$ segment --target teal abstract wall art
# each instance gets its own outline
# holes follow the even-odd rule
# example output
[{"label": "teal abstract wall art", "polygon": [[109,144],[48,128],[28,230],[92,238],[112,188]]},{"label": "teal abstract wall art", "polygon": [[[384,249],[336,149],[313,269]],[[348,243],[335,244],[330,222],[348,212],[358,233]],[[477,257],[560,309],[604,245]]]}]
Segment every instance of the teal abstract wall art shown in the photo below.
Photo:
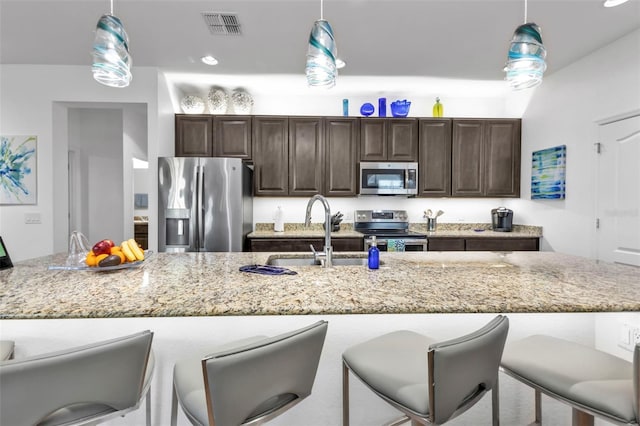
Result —
[{"label": "teal abstract wall art", "polygon": [[531,199],[565,199],[566,189],[565,175],[566,163],[566,145],[558,146],[533,152],[532,157],[531,194]]},{"label": "teal abstract wall art", "polygon": [[37,204],[37,199],[36,159],[37,140],[37,136],[0,136],[0,204],[16,205],[23,204]]}]

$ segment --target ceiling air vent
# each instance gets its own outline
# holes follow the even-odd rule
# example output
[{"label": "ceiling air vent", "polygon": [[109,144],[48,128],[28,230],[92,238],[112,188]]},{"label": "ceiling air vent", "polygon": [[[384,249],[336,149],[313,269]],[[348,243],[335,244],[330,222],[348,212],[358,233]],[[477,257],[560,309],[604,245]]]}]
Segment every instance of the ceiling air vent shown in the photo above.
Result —
[{"label": "ceiling air vent", "polygon": [[212,35],[233,35],[237,36],[242,35],[241,28],[237,15],[232,13],[206,12],[202,12],[202,15],[209,30]]}]

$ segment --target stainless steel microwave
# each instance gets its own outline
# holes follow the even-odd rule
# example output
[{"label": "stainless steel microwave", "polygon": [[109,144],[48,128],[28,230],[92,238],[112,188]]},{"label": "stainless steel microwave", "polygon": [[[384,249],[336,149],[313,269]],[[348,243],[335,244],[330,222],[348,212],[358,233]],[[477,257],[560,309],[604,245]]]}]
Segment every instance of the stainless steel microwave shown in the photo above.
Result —
[{"label": "stainless steel microwave", "polygon": [[417,195],[418,170],[418,163],[412,162],[361,162],[359,169],[359,195]]}]

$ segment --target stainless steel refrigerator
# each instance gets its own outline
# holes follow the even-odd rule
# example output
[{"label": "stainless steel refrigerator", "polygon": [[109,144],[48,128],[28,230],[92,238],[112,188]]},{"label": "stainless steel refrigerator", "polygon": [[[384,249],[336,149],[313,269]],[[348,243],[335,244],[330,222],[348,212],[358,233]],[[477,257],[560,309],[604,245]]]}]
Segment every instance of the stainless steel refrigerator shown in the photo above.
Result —
[{"label": "stainless steel refrigerator", "polygon": [[252,170],[239,159],[231,158],[161,157],[158,164],[159,177],[158,190],[159,227],[158,234],[158,251],[163,252],[236,252],[243,251],[247,234],[251,232],[253,216],[252,207]]}]

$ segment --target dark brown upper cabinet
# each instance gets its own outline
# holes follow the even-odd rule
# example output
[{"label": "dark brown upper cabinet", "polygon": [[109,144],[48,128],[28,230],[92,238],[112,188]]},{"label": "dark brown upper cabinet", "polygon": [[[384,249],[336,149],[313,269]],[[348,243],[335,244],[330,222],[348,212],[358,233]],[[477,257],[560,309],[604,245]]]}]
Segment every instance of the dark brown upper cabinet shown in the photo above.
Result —
[{"label": "dark brown upper cabinet", "polygon": [[451,195],[451,177],[452,119],[435,119],[425,118],[418,120],[419,132],[419,145],[418,196],[429,197],[446,197]]},{"label": "dark brown upper cabinet", "polygon": [[209,157],[213,156],[213,144],[212,140],[213,134],[213,117],[210,115],[198,115],[176,114],[175,119],[175,156],[180,157]]},{"label": "dark brown upper cabinet", "polygon": [[416,119],[406,118],[364,118],[360,120],[360,161],[417,161],[418,155],[418,125]]},{"label": "dark brown upper cabinet", "polygon": [[324,118],[324,144],[325,154],[324,187],[323,193],[327,196],[357,196],[358,170],[359,126],[359,118]]},{"label": "dark brown upper cabinet", "polygon": [[175,119],[175,156],[186,157],[232,157],[250,159],[252,153],[251,132],[252,116],[223,116],[176,114]]},{"label": "dark brown upper cabinet", "polygon": [[452,151],[452,197],[520,197],[520,119],[453,119]]},{"label": "dark brown upper cabinet", "polygon": [[287,196],[289,185],[289,119],[285,117],[275,117],[262,116],[253,118],[253,142],[254,164],[254,194],[264,196]]},{"label": "dark brown upper cabinet", "polygon": [[289,117],[289,196],[310,196],[321,193],[323,188],[323,157],[324,151],[322,117]]},{"label": "dark brown upper cabinet", "polygon": [[249,160],[252,156],[252,116],[214,116],[213,121],[214,136],[213,141],[213,146],[214,156],[219,157],[229,157],[240,158]]}]

